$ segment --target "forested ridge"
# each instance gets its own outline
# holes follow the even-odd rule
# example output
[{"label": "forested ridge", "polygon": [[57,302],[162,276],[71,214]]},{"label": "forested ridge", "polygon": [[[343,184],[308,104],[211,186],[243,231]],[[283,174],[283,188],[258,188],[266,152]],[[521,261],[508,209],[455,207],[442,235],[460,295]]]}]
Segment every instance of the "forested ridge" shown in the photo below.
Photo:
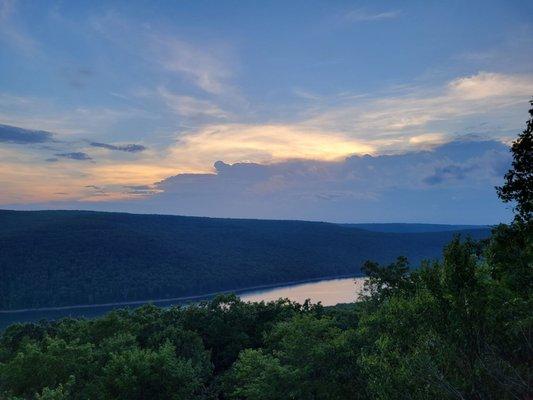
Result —
[{"label": "forested ridge", "polygon": [[[328,223],[291,221],[246,220],[78,211],[12,211],[2,210],[0,216],[0,309],[10,309],[89,304],[178,297],[328,276],[358,274],[364,261],[371,258],[381,262],[392,262],[398,254],[407,255],[414,265],[425,259],[439,258],[443,246],[458,232],[396,233],[372,232]],[[478,240],[489,235],[489,229],[469,229],[461,232]]]}]

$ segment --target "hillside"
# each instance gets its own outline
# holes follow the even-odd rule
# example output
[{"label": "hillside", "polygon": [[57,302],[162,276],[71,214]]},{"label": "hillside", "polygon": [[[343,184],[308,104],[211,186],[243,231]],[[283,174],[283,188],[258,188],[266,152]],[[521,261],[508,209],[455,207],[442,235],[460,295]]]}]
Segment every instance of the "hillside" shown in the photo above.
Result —
[{"label": "hillside", "polygon": [[221,219],[157,215],[143,215],[78,211],[0,211],[0,309],[11,309],[113,302],[174,297],[328,276],[359,273],[361,264],[368,259],[384,262],[392,261],[399,255],[405,255],[415,264],[426,258],[438,258],[443,246],[458,232],[477,239],[489,236],[489,229],[420,233],[391,233],[375,232],[328,223],[289,221]]},{"label": "hillside", "polygon": [[346,224],[340,224],[341,226],[355,228],[377,232],[400,233],[424,233],[433,232],[456,231],[461,230],[484,229],[490,229],[490,226],[482,225],[457,225],[437,224],[415,223],[348,223]]}]

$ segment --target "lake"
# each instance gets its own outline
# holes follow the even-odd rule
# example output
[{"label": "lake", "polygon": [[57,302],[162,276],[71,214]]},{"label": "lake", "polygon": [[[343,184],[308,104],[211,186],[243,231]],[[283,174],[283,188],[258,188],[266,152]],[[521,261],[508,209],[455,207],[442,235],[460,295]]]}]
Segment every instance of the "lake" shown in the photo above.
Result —
[{"label": "lake", "polygon": [[[238,291],[241,300],[250,302],[269,301],[285,298],[302,303],[308,298],[315,303],[320,301],[325,306],[354,302],[363,288],[364,278],[342,278],[338,279],[329,279],[311,282],[287,285],[263,289]],[[138,302],[130,305],[88,306],[50,310],[38,310],[13,313],[0,313],[0,329],[3,329],[9,325],[18,322],[32,322],[44,319],[52,320],[67,317],[78,317],[93,318],[119,308],[134,308],[147,303]],[[152,301],[159,306],[170,306],[176,304],[187,304],[193,301],[189,299],[180,301],[170,300]],[[213,296],[196,296],[195,301],[205,300]]]},{"label": "lake", "polygon": [[239,296],[244,301],[256,302],[263,301],[272,301],[281,298],[288,298],[293,301],[301,303],[308,299],[315,303],[320,301],[324,306],[330,306],[342,303],[348,303],[356,301],[359,294],[363,288],[364,278],[344,278],[340,279],[334,279],[291,285],[244,293]]}]

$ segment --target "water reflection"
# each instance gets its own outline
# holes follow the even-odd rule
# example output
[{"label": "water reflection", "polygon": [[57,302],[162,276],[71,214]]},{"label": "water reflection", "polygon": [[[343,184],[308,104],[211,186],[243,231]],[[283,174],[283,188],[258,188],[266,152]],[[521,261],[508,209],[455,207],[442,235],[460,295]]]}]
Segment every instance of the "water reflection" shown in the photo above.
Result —
[{"label": "water reflection", "polygon": [[240,296],[242,300],[251,302],[266,301],[272,301],[281,298],[288,298],[293,301],[301,303],[308,299],[315,303],[320,301],[323,305],[328,306],[335,305],[341,303],[348,303],[356,301],[363,287],[364,282],[364,278],[344,278],[342,279],[335,279],[275,288],[247,293]]}]

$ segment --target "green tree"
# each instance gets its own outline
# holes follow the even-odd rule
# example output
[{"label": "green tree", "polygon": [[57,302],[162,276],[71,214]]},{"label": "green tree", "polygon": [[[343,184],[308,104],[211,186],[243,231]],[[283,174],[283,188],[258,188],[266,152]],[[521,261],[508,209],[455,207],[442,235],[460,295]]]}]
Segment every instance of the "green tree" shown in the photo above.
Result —
[{"label": "green tree", "polygon": [[512,168],[505,175],[505,182],[503,186],[497,188],[498,196],[505,202],[516,201],[516,217],[521,221],[526,223],[531,221],[533,210],[533,99],[530,103],[532,107],[529,111],[530,117],[526,124],[526,128],[518,137],[514,142],[511,149],[513,156]]},{"label": "green tree", "polygon": [[200,390],[202,383],[190,360],[176,357],[175,350],[171,343],[166,343],[157,350],[132,349],[113,355],[110,361],[105,367],[103,371],[104,392],[107,398],[112,399],[130,400],[153,399],[171,399],[178,400],[193,399],[196,391]]},{"label": "green tree", "polygon": [[226,376],[224,384],[226,392],[231,399],[264,400],[296,399],[299,388],[297,382],[297,371],[290,366],[282,365],[279,359],[270,354],[266,353],[263,350],[247,349],[240,353],[238,359]]},{"label": "green tree", "polygon": [[320,399],[325,400],[358,399],[362,396],[364,387],[359,380],[357,364],[357,345],[355,341],[355,332],[350,330],[343,331],[337,327],[332,319],[325,317],[321,318],[311,315],[302,315],[276,325],[266,339],[268,345],[264,350],[242,352],[228,375],[226,388],[234,398],[258,399]]}]

